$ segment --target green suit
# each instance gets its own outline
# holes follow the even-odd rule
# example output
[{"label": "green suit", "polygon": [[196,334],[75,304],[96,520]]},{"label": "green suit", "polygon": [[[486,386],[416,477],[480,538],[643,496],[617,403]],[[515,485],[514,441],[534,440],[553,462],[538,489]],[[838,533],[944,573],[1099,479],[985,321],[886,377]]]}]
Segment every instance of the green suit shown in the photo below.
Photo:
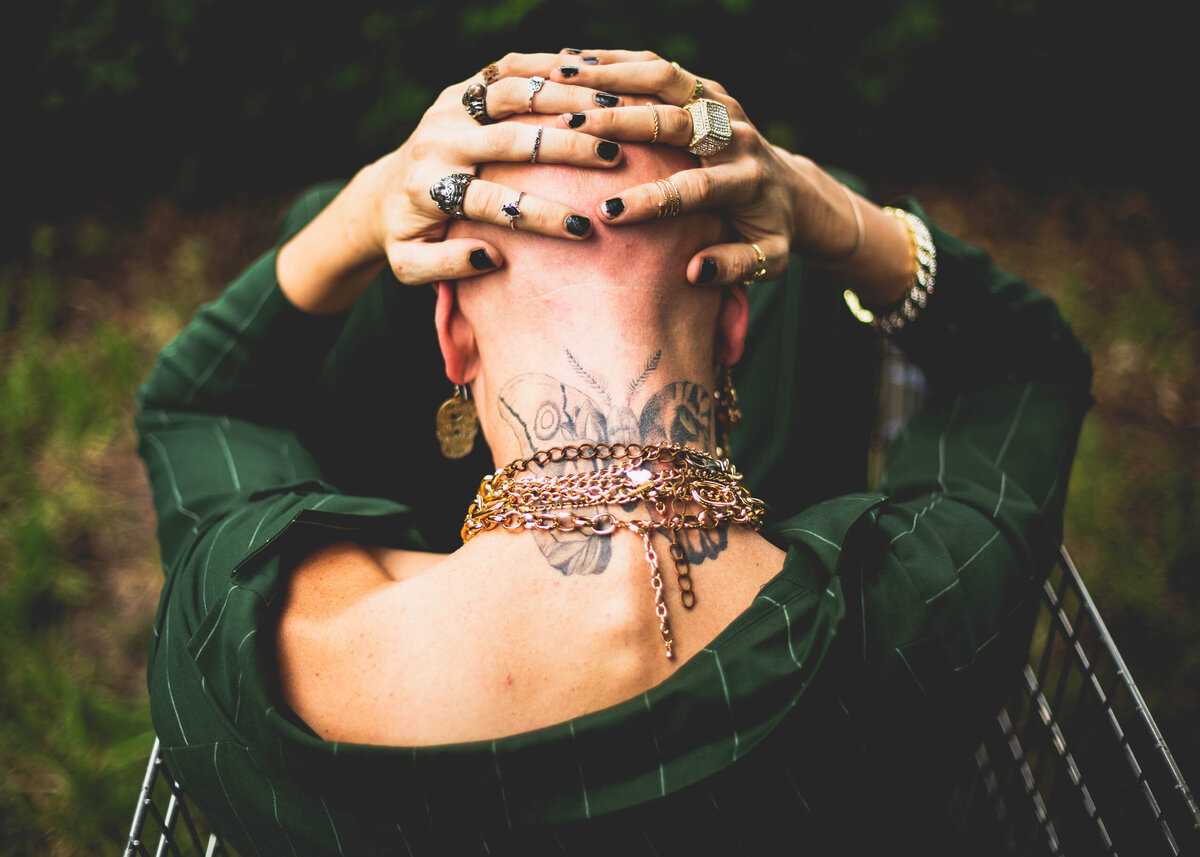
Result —
[{"label": "green suit", "polygon": [[[939,267],[936,296],[898,343],[926,372],[933,395],[895,443],[879,490],[862,490],[874,354],[869,332],[846,314],[836,282],[795,262],[786,280],[754,287],[747,355],[734,374],[747,420],[734,439],[733,454],[752,490],[775,509],[766,536],[788,552],[785,564],[748,610],[670,679],[634,699],[562,724],[495,741],[419,748],[324,743],[283,703],[276,677],[273,631],[287,574],[297,558],[332,539],[450,550],[478,478],[493,466],[482,449],[464,462],[441,463],[432,434],[433,412],[446,393],[432,326],[432,294],[382,277],[345,316],[313,318],[292,307],[276,285],[274,250],[255,263],[169,345],[141,391],[137,427],[154,494],[166,578],[151,649],[149,672],[153,717],[170,765],[213,822],[243,854],[431,854],[775,854],[779,843],[851,850],[896,831],[897,776],[936,781],[950,759],[967,757],[983,721],[996,710],[1028,641],[1038,584],[1055,558],[1069,469],[1090,383],[1089,358],[1049,300],[995,269],[984,253],[933,228]],[[309,194],[289,215],[286,239],[333,194],[329,188]]]}]

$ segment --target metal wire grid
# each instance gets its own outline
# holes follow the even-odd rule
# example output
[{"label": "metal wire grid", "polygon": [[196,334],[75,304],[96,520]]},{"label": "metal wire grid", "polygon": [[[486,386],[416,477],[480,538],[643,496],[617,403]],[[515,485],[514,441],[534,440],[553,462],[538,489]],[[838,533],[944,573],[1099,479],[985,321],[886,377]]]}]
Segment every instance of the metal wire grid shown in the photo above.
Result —
[{"label": "metal wire grid", "polygon": [[952,810],[955,821],[980,839],[980,853],[1048,855],[1200,855],[1200,810],[1075,567],[1064,548],[1057,566],[1043,586],[1043,604],[1028,664],[1007,704],[998,713],[993,733],[977,748],[969,782],[960,789]]},{"label": "metal wire grid", "polygon": [[[223,842],[215,833],[210,833],[206,842],[202,836],[198,813],[195,818],[184,795],[182,787],[169,770],[162,755],[160,742],[156,738],[146,772],[123,857],[188,857],[202,854],[206,857],[229,857]],[[149,843],[157,836],[153,852],[149,848]]]}]

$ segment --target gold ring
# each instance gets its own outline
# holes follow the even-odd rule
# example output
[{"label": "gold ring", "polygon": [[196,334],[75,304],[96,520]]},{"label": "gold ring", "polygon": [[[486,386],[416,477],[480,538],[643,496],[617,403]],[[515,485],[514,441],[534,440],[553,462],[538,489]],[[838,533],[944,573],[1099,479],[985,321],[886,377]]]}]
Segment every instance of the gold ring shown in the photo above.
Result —
[{"label": "gold ring", "polygon": [[656,142],[660,131],[660,125],[655,106],[651,103],[648,102],[646,105],[651,111],[653,119],[653,132],[650,140],[651,144]]},{"label": "gold ring", "polygon": [[756,253],[757,270],[743,283],[748,286],[752,285],[761,281],[765,278],[767,273],[766,264],[767,260],[763,251],[757,243],[749,243]]},{"label": "gold ring", "polygon": [[687,147],[688,151],[697,156],[706,157],[717,153],[729,146],[732,140],[732,128],[727,110],[722,103],[710,99],[702,99],[689,103],[685,108],[692,118],[693,128],[693,136]]},{"label": "gold ring", "polygon": [[497,64],[494,62],[488,65],[481,70],[481,73],[485,83],[490,85],[500,79],[500,75]]},{"label": "gold ring", "polygon": [[681,196],[677,187],[670,178],[662,178],[654,180],[663,198],[658,205],[658,219],[677,217],[681,212]]}]

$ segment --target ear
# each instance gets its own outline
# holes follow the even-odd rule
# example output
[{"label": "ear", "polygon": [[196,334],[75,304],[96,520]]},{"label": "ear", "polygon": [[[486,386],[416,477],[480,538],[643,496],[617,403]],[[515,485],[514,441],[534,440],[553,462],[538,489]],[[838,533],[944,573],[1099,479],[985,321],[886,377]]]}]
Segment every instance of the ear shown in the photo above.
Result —
[{"label": "ear", "polygon": [[714,352],[718,365],[731,366],[737,363],[743,354],[748,327],[749,315],[748,294],[745,285],[734,285],[726,288],[723,293],[721,306],[717,320],[716,340]]},{"label": "ear", "polygon": [[456,297],[456,288],[454,282],[442,281],[437,283],[437,299],[435,313],[435,323],[439,345],[445,364],[447,378],[454,384],[466,384],[473,380],[478,370],[479,351],[473,329],[461,312]]}]

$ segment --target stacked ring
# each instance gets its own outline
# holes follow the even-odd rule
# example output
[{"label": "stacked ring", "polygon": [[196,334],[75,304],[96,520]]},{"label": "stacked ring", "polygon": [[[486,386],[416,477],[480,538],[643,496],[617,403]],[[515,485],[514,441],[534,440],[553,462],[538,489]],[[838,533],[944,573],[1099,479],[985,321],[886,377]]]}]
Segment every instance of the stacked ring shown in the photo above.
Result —
[{"label": "stacked ring", "polygon": [[448,216],[464,220],[469,219],[463,210],[463,202],[467,188],[471,182],[477,179],[475,175],[467,173],[455,173],[446,176],[430,187],[430,195],[440,211]]},{"label": "stacked ring", "polygon": [[534,97],[542,88],[546,81],[544,77],[538,76],[534,76],[530,78],[528,83],[530,91],[528,101],[528,107],[527,112],[533,113],[533,103]]},{"label": "stacked ring", "polygon": [[767,271],[766,264],[767,260],[764,252],[757,243],[749,243],[756,253],[756,259],[757,269],[751,274],[750,278],[744,281],[744,284],[748,286],[760,282],[766,277]]},{"label": "stacked ring", "polygon": [[732,140],[732,130],[727,110],[722,103],[709,99],[699,99],[688,104],[685,108],[692,117],[693,125],[693,136],[687,147],[688,151],[697,156],[705,157],[718,153],[728,146]]},{"label": "stacked ring", "polygon": [[681,196],[677,187],[670,178],[662,178],[654,180],[663,198],[658,205],[658,219],[677,217],[681,212]]},{"label": "stacked ring", "polygon": [[463,95],[462,102],[468,114],[481,125],[489,124],[494,121],[487,112],[486,102],[487,84],[474,83],[468,86]]},{"label": "stacked ring", "polygon": [[653,131],[652,136],[649,142],[654,143],[656,142],[660,132],[660,126],[657,111],[655,107],[652,103],[647,103],[646,105],[651,111],[653,119]]}]

